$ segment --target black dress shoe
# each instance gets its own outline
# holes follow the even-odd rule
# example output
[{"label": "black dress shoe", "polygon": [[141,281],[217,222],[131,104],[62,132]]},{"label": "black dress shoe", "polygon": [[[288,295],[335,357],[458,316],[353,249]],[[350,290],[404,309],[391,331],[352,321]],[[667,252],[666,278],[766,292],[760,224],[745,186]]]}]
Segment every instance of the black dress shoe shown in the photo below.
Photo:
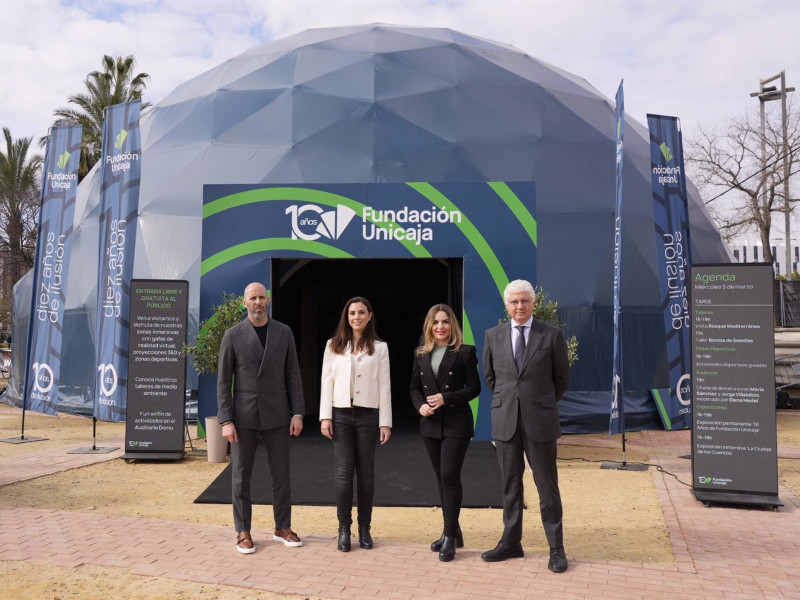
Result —
[{"label": "black dress shoe", "polygon": [[506,560],[512,558],[519,558],[524,556],[524,552],[520,543],[513,544],[500,541],[494,549],[484,552],[481,557],[485,562],[497,562]]},{"label": "black dress shoe", "polygon": [[370,532],[370,526],[359,526],[359,544],[362,549],[373,549],[373,541]]},{"label": "black dress shoe", "polygon": [[[462,532],[459,525],[456,531],[454,539],[456,548],[463,548],[464,545]],[[430,547],[432,552],[436,552],[440,551],[445,537],[444,531],[439,539],[431,543]]]},{"label": "black dress shoe", "polygon": [[566,571],[568,566],[568,562],[563,547],[550,548],[550,558],[548,566],[548,569],[556,573],[562,573]]},{"label": "black dress shoe", "polygon": [[455,550],[456,546],[454,538],[449,536],[443,536],[443,541],[439,553],[439,560],[443,562],[448,562],[453,560],[455,556],[456,551]]},{"label": "black dress shoe", "polygon": [[349,525],[340,525],[339,530],[337,547],[339,551],[345,552],[349,552],[351,549],[351,530]]}]

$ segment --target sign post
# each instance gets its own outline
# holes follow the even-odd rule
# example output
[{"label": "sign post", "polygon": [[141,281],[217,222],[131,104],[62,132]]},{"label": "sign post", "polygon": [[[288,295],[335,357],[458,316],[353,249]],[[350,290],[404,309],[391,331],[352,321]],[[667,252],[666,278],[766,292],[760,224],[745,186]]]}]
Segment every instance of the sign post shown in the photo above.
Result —
[{"label": "sign post", "polygon": [[777,446],[774,363],[773,294],[773,270],[771,264],[706,264],[691,266],[692,395],[693,409],[692,447],[693,491],[698,501],[709,502],[782,506],[778,495]]},{"label": "sign post", "polygon": [[128,377],[126,430],[124,459],[157,460],[181,459],[184,454],[185,392],[186,358],[181,352],[186,339],[188,307],[188,282],[168,280],[132,280],[131,285],[131,298],[129,322]]}]

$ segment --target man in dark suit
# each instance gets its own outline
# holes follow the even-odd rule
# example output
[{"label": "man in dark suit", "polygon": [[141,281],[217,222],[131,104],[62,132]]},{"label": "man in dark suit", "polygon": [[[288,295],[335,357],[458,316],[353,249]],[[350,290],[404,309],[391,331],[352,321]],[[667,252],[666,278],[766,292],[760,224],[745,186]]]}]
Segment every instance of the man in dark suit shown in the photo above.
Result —
[{"label": "man in dark suit", "polygon": [[294,338],[289,327],[267,316],[268,297],[264,285],[251,282],[244,291],[243,305],[247,310],[247,319],[226,331],[220,346],[218,369],[218,415],[223,435],[232,445],[232,499],[238,551],[247,555],[256,551],[250,532],[252,511],[250,483],[257,446],[262,439],[267,450],[272,481],[275,528],[273,539],[289,546],[301,546],[302,542],[291,528],[291,497],[289,463],[289,438],[300,434],[303,426],[304,398]]},{"label": "man in dark suit", "polygon": [[531,284],[523,279],[509,282],[504,291],[504,300],[511,320],[486,331],[483,353],[483,369],[485,381],[493,393],[491,407],[493,436],[503,481],[504,531],[501,540],[494,549],[483,553],[482,559],[489,562],[524,556],[521,543],[522,526],[524,455],[528,459],[538,493],[542,521],[550,549],[549,570],[559,573],[568,569],[563,545],[562,522],[562,505],[558,485],[557,462],[557,440],[561,434],[557,403],[568,388],[570,371],[565,339],[559,328],[534,320],[532,314],[536,295]]}]

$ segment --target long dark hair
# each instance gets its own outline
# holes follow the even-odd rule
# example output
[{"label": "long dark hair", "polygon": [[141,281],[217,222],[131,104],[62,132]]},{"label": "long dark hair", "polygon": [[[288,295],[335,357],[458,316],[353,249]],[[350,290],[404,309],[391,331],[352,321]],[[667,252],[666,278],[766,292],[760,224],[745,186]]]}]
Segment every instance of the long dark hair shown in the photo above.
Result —
[{"label": "long dark hair", "polygon": [[[383,341],[377,334],[374,312],[371,304],[366,298],[358,296],[352,298],[347,301],[341,315],[340,320],[334,335],[331,341],[331,350],[336,354],[344,354],[348,347],[351,346],[354,352],[366,349],[368,355],[373,355],[375,341]],[[371,316],[371,318],[367,324],[357,347],[353,343],[353,332],[348,319],[348,314],[350,306],[356,303],[362,303],[367,309]]]}]

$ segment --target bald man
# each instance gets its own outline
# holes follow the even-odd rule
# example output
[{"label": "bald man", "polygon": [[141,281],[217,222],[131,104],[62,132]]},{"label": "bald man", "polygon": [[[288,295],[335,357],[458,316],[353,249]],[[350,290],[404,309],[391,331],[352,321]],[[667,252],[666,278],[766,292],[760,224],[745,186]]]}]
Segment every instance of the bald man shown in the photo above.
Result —
[{"label": "bald man", "polygon": [[275,529],[272,539],[288,546],[302,546],[302,541],[291,528],[291,496],[289,462],[289,438],[300,434],[303,427],[304,397],[294,337],[289,327],[267,316],[269,300],[264,284],[250,283],[245,290],[242,304],[247,310],[247,318],[225,332],[220,348],[218,367],[218,415],[224,437],[231,443],[233,471],[232,478],[232,498],[235,527],[237,532],[236,547],[240,553],[250,554],[256,551],[250,532],[252,512],[250,485],[256,449],[262,441],[266,446],[272,482]]}]

